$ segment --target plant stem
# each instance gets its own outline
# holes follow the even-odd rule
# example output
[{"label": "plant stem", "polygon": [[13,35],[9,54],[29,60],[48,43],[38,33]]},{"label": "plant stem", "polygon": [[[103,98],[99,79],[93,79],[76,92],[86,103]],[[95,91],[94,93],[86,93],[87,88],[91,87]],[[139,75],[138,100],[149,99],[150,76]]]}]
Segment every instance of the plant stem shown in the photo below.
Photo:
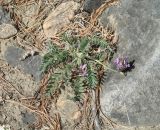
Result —
[{"label": "plant stem", "polygon": [[95,90],[92,90],[92,106],[93,120],[95,130],[101,130],[101,128],[99,118],[97,111],[99,110],[97,110],[97,106],[96,99],[97,101],[96,97],[96,93]]}]

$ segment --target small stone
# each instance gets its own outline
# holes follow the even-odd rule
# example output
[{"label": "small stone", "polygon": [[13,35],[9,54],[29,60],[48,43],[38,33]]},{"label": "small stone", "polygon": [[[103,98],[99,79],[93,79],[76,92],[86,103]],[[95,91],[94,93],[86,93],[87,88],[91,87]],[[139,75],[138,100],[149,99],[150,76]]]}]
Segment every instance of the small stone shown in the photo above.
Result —
[{"label": "small stone", "polygon": [[62,115],[61,115],[64,119],[69,121],[74,120],[75,117],[76,119],[76,115],[75,115],[78,111],[78,107],[75,102],[69,99],[65,99],[67,98],[63,96],[65,95],[61,95],[58,100],[57,103],[58,112],[59,111],[64,114]]},{"label": "small stone", "polygon": [[79,111],[75,112],[74,111],[72,118],[74,120],[78,120],[80,118],[81,114],[81,112]]},{"label": "small stone", "polygon": [[0,39],[4,39],[9,38],[15,35],[17,32],[16,28],[12,25],[10,24],[6,24],[4,23],[0,25]]},{"label": "small stone", "polygon": [[99,8],[106,0],[85,0],[83,8],[83,10],[89,13],[93,13],[91,12]]},{"label": "small stone", "polygon": [[59,5],[56,9],[53,9],[51,13],[49,15],[45,20],[43,26],[44,32],[47,38],[48,37],[52,37],[57,33],[64,27],[70,23],[70,21],[74,16],[74,11],[76,11],[78,9],[79,5],[78,3],[72,1],[68,1],[68,2],[63,3]]},{"label": "small stone", "polygon": [[71,93],[69,94],[68,90],[64,90],[66,91],[62,91],[61,94],[58,99],[56,104],[56,108],[55,109],[55,105],[52,105],[51,111],[50,112],[51,116],[53,116],[57,113],[59,113],[61,118],[62,128],[65,130],[65,129],[68,130],[73,129],[72,126],[74,126],[75,120],[76,122],[79,118],[81,114],[79,110],[79,108],[77,104],[72,100],[68,99],[68,97]]},{"label": "small stone", "polygon": [[33,125],[34,122],[36,122],[36,119],[34,114],[33,113],[23,112],[20,114],[22,115],[22,119],[23,123],[27,124],[28,125]]},{"label": "small stone", "polygon": [[36,17],[35,17],[37,14],[38,6],[40,6],[36,4],[38,3],[34,2],[30,4],[27,4],[25,7],[25,9],[23,6],[19,7],[19,9],[21,12],[22,17],[22,21],[26,26],[30,27],[37,23]]},{"label": "small stone", "polygon": [[0,24],[4,23],[8,23],[10,20],[9,14],[5,11],[4,10],[1,5],[0,7]]}]

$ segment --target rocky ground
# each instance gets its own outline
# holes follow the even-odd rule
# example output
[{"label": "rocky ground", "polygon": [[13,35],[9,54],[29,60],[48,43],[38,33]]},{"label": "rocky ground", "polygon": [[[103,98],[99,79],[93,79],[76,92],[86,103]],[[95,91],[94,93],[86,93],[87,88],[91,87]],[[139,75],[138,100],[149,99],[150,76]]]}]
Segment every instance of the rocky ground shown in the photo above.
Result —
[{"label": "rocky ground", "polygon": [[[61,4],[64,0],[56,1],[27,1],[2,1],[0,8],[0,87],[1,103],[0,122],[1,126],[0,129],[14,130],[43,129],[41,130],[53,129],[51,123],[49,127],[45,121],[40,121],[44,115],[39,113],[35,112],[34,108],[24,105],[26,101],[30,104],[34,104],[38,107],[40,102],[31,100],[34,98],[35,94],[39,88],[42,77],[40,74],[39,70],[41,63],[43,52],[46,52],[47,45],[42,45],[47,43],[47,39],[59,31],[59,29],[69,23],[68,14],[70,18],[74,15],[73,11],[79,8],[80,3],[71,1],[65,4]],[[48,121],[50,118],[58,116],[56,113],[63,113],[61,118],[63,121],[63,129],[69,129],[74,126],[74,121],[78,118],[79,114],[79,109],[76,103],[70,100],[67,100],[67,95],[65,92],[59,98],[57,102],[57,107],[55,111],[55,105],[51,103],[48,113],[51,113],[46,117],[50,116],[49,117]],[[49,21],[49,17],[57,17],[55,13],[58,15],[62,13],[60,17],[54,21]],[[55,30],[51,31],[50,26]],[[62,25],[57,22],[62,21]],[[59,8],[55,9],[59,4]],[[62,14],[64,10],[66,13]]]},{"label": "rocky ground", "polygon": [[[105,0],[100,0],[97,4],[96,0],[90,1],[92,0],[76,0],[72,1],[64,0],[0,0],[0,130],[66,130],[85,130],[89,129],[91,130],[94,128],[86,128],[87,122],[85,122],[85,118],[82,120],[82,111],[79,103],[73,101],[67,98],[71,94],[69,89],[66,91],[62,91],[60,95],[55,95],[49,99],[44,98],[42,94],[39,94],[40,90],[45,84],[45,80],[39,71],[43,55],[47,52],[49,40],[54,40],[59,46],[58,39],[58,35],[69,28],[78,28],[74,23],[70,25],[71,21],[74,21],[76,15],[76,21],[82,28],[86,29],[82,21],[87,19],[95,9],[98,9]],[[122,123],[115,123],[102,115],[102,130],[159,130],[158,124],[149,126],[137,127],[135,123],[134,126],[126,125],[119,125]],[[107,10],[101,17],[103,25],[107,27],[108,21],[106,14]],[[101,28],[106,37],[110,39],[110,31],[107,35],[106,31]],[[88,29],[86,32],[82,29],[81,36],[90,33]],[[117,4],[117,0],[111,0],[110,6]],[[110,16],[110,22],[116,22]],[[115,43],[117,42],[116,38],[111,42]],[[158,17],[156,13],[154,17]],[[94,16],[92,21],[90,22],[94,22]],[[120,25],[124,25],[124,23],[120,23]],[[126,38],[130,39],[130,35]],[[118,14],[119,12],[114,11]],[[100,13],[100,11],[96,14]]]}]

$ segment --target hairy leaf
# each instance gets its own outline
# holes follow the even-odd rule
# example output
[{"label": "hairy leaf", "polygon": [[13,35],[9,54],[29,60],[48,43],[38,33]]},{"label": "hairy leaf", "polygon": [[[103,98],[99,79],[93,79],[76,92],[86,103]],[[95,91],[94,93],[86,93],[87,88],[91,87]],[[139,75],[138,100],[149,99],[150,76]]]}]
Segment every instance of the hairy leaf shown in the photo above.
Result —
[{"label": "hairy leaf", "polygon": [[87,48],[87,47],[89,43],[89,39],[86,37],[82,38],[80,40],[80,51],[83,52],[88,49]]},{"label": "hairy leaf", "polygon": [[97,78],[96,73],[92,65],[88,64],[88,83],[90,87],[91,88],[95,88],[98,82],[97,83]]}]

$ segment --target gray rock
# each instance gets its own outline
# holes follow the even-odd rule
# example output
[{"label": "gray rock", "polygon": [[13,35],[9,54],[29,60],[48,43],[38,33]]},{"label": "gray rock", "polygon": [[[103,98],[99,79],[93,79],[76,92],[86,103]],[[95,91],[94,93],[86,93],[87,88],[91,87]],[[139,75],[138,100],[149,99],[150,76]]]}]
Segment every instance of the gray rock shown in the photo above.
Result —
[{"label": "gray rock", "polygon": [[101,17],[101,21],[104,26],[108,24],[114,28],[119,36],[119,42],[118,49],[117,53],[114,58],[118,56],[118,55],[127,56],[132,60],[135,60],[135,67],[132,71],[127,73],[127,76],[123,76],[118,73],[109,72],[106,78],[106,81],[104,85],[103,92],[101,96],[101,106],[105,114],[112,118],[114,120],[120,123],[127,125],[135,126],[158,125],[160,122],[160,0],[149,1],[151,0],[123,0],[120,5],[106,10]]},{"label": "gray rock", "polygon": [[8,13],[5,11],[4,10],[1,5],[0,8],[0,24],[4,23],[8,23],[10,21],[10,17]]},{"label": "gray rock", "polygon": [[23,123],[27,124],[28,125],[33,125],[36,121],[35,115],[33,113],[23,112],[20,114],[22,115],[22,119]]},{"label": "gray rock", "polygon": [[94,10],[98,9],[98,7],[99,7],[107,0],[85,0],[83,8],[83,10],[89,13],[90,13]]},{"label": "gray rock", "polygon": [[8,63],[14,67],[16,67],[21,70],[25,72],[26,73],[30,74],[34,77],[36,81],[38,81],[42,78],[41,77],[40,71],[39,71],[42,60],[41,56],[38,55],[32,56],[29,57],[24,60],[21,61],[20,59],[22,59],[23,55],[24,57],[25,51],[23,49],[12,46],[8,47],[4,55],[5,58]]},{"label": "gray rock", "polygon": [[9,24],[6,24],[4,23],[0,25],[0,39],[4,39],[9,38],[15,35],[16,35],[17,31],[15,27],[13,25]]}]

